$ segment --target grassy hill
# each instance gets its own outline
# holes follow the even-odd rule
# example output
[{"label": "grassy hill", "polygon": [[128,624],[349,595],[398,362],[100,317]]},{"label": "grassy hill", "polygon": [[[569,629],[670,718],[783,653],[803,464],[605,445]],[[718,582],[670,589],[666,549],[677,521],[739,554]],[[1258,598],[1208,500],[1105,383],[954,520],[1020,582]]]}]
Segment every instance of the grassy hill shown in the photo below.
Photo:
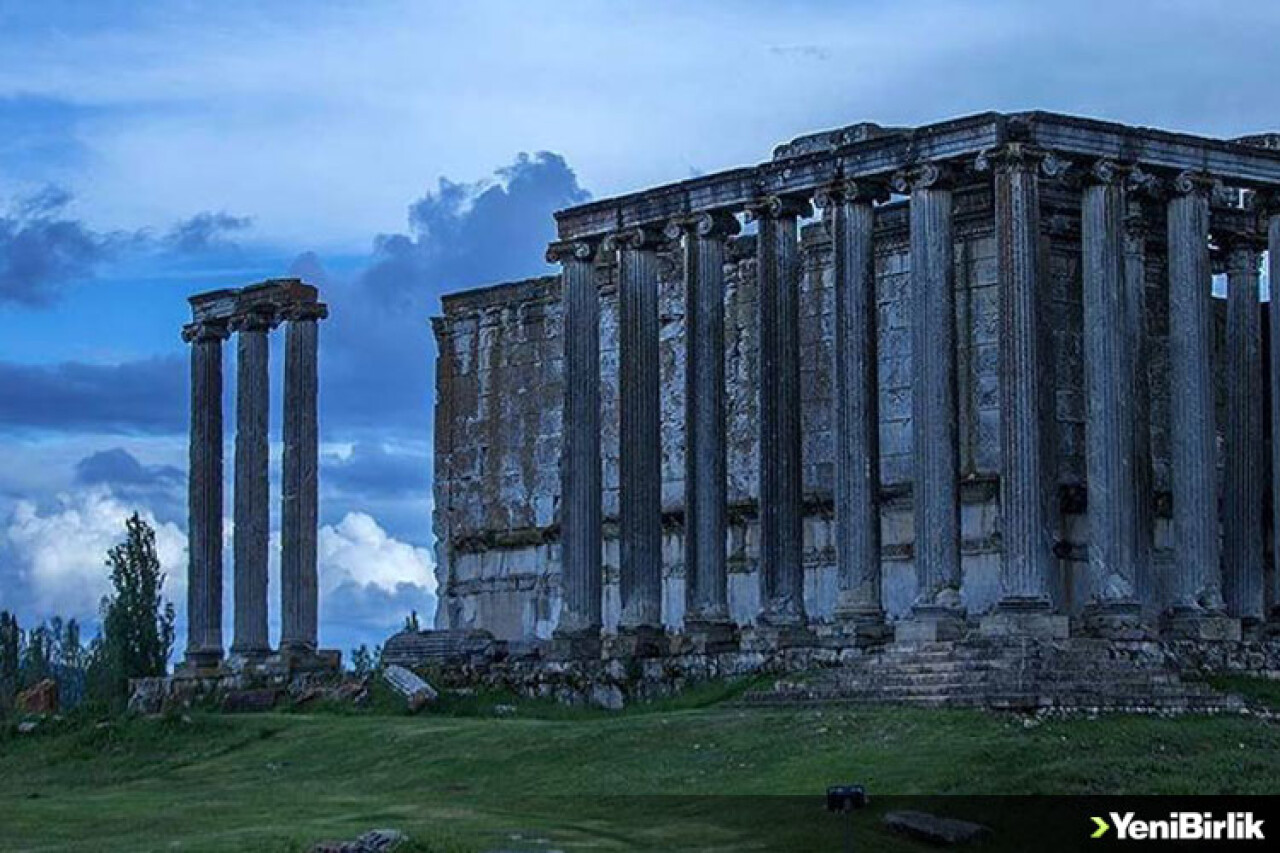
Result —
[{"label": "grassy hill", "polygon": [[918,848],[881,830],[877,816],[885,795],[1084,793],[1269,793],[1280,789],[1280,726],[1258,718],[1231,716],[1170,719],[1130,716],[1044,721],[981,712],[846,708],[755,710],[719,703],[714,689],[682,700],[613,714],[558,709],[531,703],[496,717],[492,699],[465,700],[413,718],[381,707],[360,713],[311,712],[241,716],[195,713],[185,717],[119,720],[67,719],[22,736],[10,725],[0,733],[0,850],[139,851],[305,850],[314,840],[349,837],[384,825],[410,833],[418,850],[683,849],[840,850],[840,822],[822,810],[821,796],[829,783],[860,782],[873,794],[873,810],[856,815],[862,849],[913,850]]}]

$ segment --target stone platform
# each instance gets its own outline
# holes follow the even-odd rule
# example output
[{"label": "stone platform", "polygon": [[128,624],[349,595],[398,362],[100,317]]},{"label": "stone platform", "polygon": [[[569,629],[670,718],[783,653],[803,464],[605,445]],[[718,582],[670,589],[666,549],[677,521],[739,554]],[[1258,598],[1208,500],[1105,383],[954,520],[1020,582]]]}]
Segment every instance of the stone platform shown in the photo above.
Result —
[{"label": "stone platform", "polygon": [[266,711],[287,700],[296,703],[320,699],[347,701],[357,699],[365,681],[341,670],[341,654],[335,650],[320,650],[315,652],[296,653],[282,652],[254,661],[231,659],[209,667],[179,666],[171,676],[131,679],[129,710],[136,713],[153,714],[200,705],[215,706],[227,711]]},{"label": "stone platform", "polygon": [[1239,700],[1211,689],[1204,679],[1212,674],[1233,673],[1280,679],[1280,641],[1170,641],[1075,638],[1037,639],[970,635],[960,640],[873,648],[814,646],[707,654],[681,653],[659,657],[568,660],[547,659],[536,654],[427,667],[433,680],[446,688],[475,687],[503,689],[525,696],[618,709],[631,702],[673,695],[700,682],[764,675],[772,680],[745,693],[740,703],[761,706],[827,703],[898,704],[937,707],[977,707],[1025,712],[1046,709],[1158,712],[1214,712],[1243,707]]}]

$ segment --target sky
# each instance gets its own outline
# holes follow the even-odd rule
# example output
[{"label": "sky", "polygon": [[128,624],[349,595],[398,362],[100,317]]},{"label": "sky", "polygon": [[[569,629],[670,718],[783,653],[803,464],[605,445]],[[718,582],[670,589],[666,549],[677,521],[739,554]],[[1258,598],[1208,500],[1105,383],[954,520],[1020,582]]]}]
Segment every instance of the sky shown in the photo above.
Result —
[{"label": "sky", "polygon": [[[321,643],[341,649],[381,642],[415,609],[426,623],[436,607],[430,488],[434,351],[428,324],[442,293],[544,273],[543,247],[553,236],[552,211],[572,204],[767,159],[774,145],[804,133],[864,121],[910,126],[986,110],[1043,109],[1224,137],[1280,129],[1280,5],[1267,2],[793,2],[300,2],[83,2],[0,0],[0,608],[15,611],[25,626],[56,614],[93,624],[108,579],[102,562],[133,510],[154,523],[169,594],[185,622],[187,353],[179,337],[191,293],[295,274],[319,286],[332,311],[321,332]],[[279,435],[280,339],[276,336],[273,425]],[[226,417],[233,424],[233,358],[228,357]]]}]

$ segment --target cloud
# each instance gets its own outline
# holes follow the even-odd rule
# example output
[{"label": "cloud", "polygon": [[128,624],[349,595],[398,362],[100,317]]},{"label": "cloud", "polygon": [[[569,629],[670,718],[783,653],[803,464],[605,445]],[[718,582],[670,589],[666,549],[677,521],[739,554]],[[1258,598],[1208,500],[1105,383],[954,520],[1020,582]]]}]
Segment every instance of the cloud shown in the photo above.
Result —
[{"label": "cloud", "polygon": [[175,467],[166,465],[145,466],[134,456],[123,448],[115,448],[95,453],[80,460],[76,465],[76,480],[84,484],[146,485],[179,483],[184,480],[184,473]]},{"label": "cloud", "polygon": [[252,223],[252,217],[234,216],[225,212],[214,212],[204,211],[175,224],[163,240],[163,245],[175,252],[186,255],[195,255],[223,251],[236,248],[236,244],[227,236],[248,229]]},{"label": "cloud", "polygon": [[350,512],[336,525],[325,525],[320,528],[318,543],[320,580],[322,591],[329,592],[348,584],[364,587],[373,586],[392,593],[402,584],[419,587],[429,593],[435,590],[434,564],[429,551],[392,538],[382,529],[374,518],[364,513]]},{"label": "cloud", "polygon": [[0,361],[0,425],[23,428],[37,428],[80,431],[167,433],[185,430],[187,386],[184,359],[177,354],[110,365],[69,362],[51,365],[31,365]]},{"label": "cloud", "polygon": [[124,538],[125,520],[136,510],[155,529],[157,553],[167,577],[165,596],[179,604],[185,595],[186,536],[174,523],[159,523],[149,510],[126,503],[104,486],[97,486],[58,497],[51,507],[43,509],[31,501],[19,501],[4,528],[0,544],[18,578],[5,578],[2,583],[18,590],[32,612],[44,616],[58,614],[92,622],[96,618],[101,597],[111,589],[105,562],[108,550]]},{"label": "cloud", "polygon": [[0,216],[0,304],[13,303],[29,306],[46,306],[57,300],[67,285],[92,276],[99,265],[112,255],[118,242],[117,236],[100,234],[86,227],[80,220],[68,218],[66,209],[72,199],[70,193],[57,187],[48,187],[33,194],[18,198],[9,215]]},{"label": "cloud", "polygon": [[322,477],[325,485],[346,494],[357,496],[373,493],[385,496],[412,494],[426,494],[430,488],[431,457],[425,453],[404,450],[373,441],[362,441],[355,444],[345,457],[322,457]]}]

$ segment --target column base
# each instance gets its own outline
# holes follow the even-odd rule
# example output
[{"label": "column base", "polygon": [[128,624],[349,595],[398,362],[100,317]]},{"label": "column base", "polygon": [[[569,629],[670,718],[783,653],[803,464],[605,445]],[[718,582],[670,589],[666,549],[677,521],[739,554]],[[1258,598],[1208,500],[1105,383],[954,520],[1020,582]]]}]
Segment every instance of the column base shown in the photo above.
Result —
[{"label": "column base", "polygon": [[713,654],[738,651],[741,640],[740,633],[737,625],[730,620],[710,619],[690,619],[685,621],[681,634],[672,639],[672,653]]},{"label": "column base", "polygon": [[993,609],[982,617],[979,624],[979,635],[986,637],[1027,637],[1037,639],[1067,639],[1070,633],[1069,618],[1066,614],[1055,613],[1048,599],[1003,599]]},{"label": "column base", "polygon": [[223,668],[224,655],[221,649],[192,650],[188,649],[185,653],[183,662],[175,670],[176,675],[179,669],[188,674],[211,673],[219,673]]},{"label": "column base", "polygon": [[966,629],[966,623],[963,611],[949,608],[926,606],[914,607],[911,617],[895,623],[895,644],[915,645],[928,643],[954,641],[962,638]]},{"label": "column base", "polygon": [[882,610],[860,610],[836,611],[833,623],[820,625],[816,629],[818,637],[823,645],[838,648],[875,648],[892,641],[894,634],[893,628],[886,620]]},{"label": "column base", "polygon": [[1171,639],[1184,639],[1202,641],[1224,641],[1237,642],[1241,640],[1241,625],[1239,620],[1217,613],[1185,608],[1178,608],[1167,612],[1161,620],[1161,636]]},{"label": "column base", "polygon": [[267,666],[278,666],[290,673],[301,672],[335,672],[341,670],[341,652],[337,650],[316,649],[303,646],[283,646],[277,654],[268,659]]},{"label": "column base", "polygon": [[565,661],[570,660],[600,659],[603,646],[599,628],[592,628],[575,631],[558,631],[553,634],[549,652],[552,659]]},{"label": "column base", "polygon": [[604,638],[602,645],[603,656],[607,658],[645,658],[665,656],[668,652],[669,646],[668,638],[662,627],[649,625],[620,627],[617,634]]},{"label": "column base", "polygon": [[767,652],[781,649],[810,647],[817,645],[817,639],[813,631],[804,623],[790,623],[776,624],[764,622],[742,631],[741,646],[743,650]]},{"label": "column base", "polygon": [[1149,639],[1149,632],[1143,627],[1141,607],[1137,601],[1095,601],[1086,607],[1081,616],[1083,632],[1090,637],[1114,640],[1140,640]]}]

